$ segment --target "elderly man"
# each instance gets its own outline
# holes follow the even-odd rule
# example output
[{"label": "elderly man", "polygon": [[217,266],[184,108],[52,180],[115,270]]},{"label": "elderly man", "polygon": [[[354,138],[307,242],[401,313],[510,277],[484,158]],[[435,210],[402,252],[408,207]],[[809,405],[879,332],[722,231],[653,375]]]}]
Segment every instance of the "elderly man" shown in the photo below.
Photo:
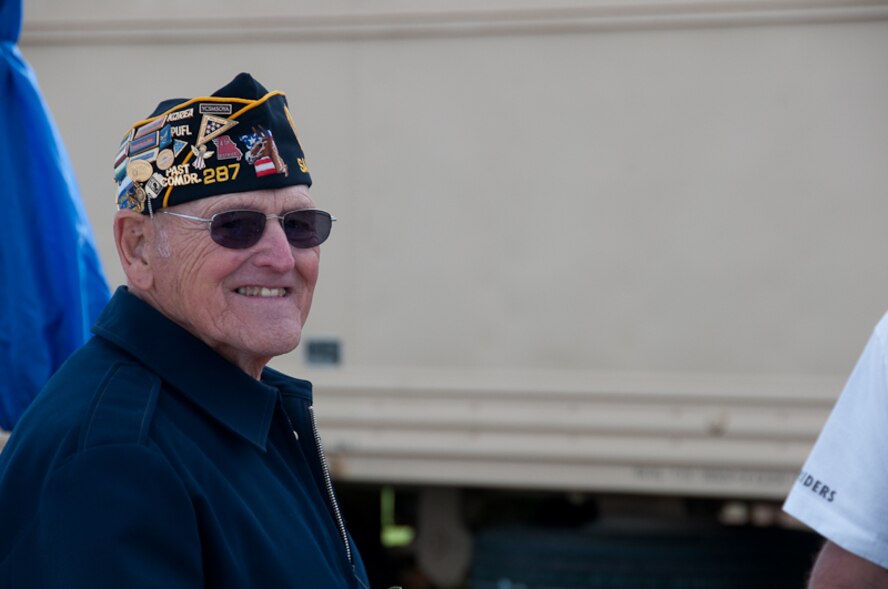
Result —
[{"label": "elderly man", "polygon": [[333,217],[315,207],[308,190],[311,181],[284,94],[268,91],[246,73],[209,97],[168,100],[127,132],[115,162],[119,211],[114,222],[114,236],[128,286],[118,290],[93,328],[95,337],[72,356],[47,385],[16,428],[0,459],[0,587],[119,588],[251,587],[366,588],[366,573],[340,514],[314,420],[311,385],[264,367],[270,359],[297,347],[318,276],[319,246],[329,236]]}]

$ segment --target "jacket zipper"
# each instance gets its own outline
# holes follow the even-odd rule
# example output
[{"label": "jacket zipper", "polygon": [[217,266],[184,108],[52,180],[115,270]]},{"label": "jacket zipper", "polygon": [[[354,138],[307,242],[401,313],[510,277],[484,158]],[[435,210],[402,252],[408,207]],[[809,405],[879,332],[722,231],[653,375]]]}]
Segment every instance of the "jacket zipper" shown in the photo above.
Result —
[{"label": "jacket zipper", "polygon": [[310,415],[312,430],[318,452],[324,480],[325,487],[332,506],[333,513],[342,540],[344,545],[348,561],[354,572],[355,567],[345,525],[335,494],[322,443],[317,426],[313,404],[308,407]]}]

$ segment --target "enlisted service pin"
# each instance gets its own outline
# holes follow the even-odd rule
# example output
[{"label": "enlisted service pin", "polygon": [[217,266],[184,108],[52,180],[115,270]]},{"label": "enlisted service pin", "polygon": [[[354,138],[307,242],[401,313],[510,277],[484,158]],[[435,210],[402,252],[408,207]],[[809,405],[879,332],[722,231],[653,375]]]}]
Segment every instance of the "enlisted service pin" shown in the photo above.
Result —
[{"label": "enlisted service pin", "polygon": [[171,167],[174,161],[174,152],[170,149],[165,149],[160,151],[157,157],[156,164],[157,168],[162,171],[166,170]]},{"label": "enlisted service pin", "polygon": [[145,190],[138,184],[134,184],[133,189],[128,198],[128,200],[133,210],[140,213],[144,210],[147,197]]},{"label": "enlisted service pin", "polygon": [[148,161],[142,160],[133,160],[128,163],[127,168],[127,175],[135,182],[143,182],[149,179],[153,173],[153,166]]}]

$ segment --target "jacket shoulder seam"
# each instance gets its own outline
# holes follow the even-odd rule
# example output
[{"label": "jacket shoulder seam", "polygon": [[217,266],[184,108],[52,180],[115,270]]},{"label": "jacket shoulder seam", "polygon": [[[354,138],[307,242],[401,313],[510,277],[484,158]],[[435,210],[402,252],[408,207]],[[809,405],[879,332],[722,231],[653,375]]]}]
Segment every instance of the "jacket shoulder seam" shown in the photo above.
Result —
[{"label": "jacket shoulder seam", "polygon": [[108,371],[103,379],[84,423],[78,445],[79,450],[110,444],[129,443],[141,445],[146,443],[160,388],[160,379],[136,363],[115,363]]}]

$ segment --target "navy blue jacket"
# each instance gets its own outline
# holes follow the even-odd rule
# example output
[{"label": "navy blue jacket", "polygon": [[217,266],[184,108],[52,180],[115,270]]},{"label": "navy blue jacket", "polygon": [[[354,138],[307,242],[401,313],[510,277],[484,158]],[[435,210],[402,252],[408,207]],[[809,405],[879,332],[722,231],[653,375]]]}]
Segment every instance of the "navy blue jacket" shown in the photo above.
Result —
[{"label": "navy blue jacket", "polygon": [[340,515],[319,446],[313,413],[311,384],[265,369],[260,383],[125,289],[119,289],[94,326],[95,336],[63,365],[19,422],[0,457],[0,588],[289,588],[366,588],[366,573]]}]

